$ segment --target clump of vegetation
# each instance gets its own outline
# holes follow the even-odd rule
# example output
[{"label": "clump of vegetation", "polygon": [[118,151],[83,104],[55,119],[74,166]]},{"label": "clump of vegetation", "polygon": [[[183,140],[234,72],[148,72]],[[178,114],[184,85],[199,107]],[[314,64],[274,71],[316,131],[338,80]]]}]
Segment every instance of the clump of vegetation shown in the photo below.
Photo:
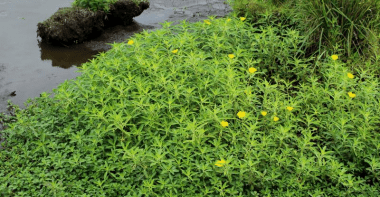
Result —
[{"label": "clump of vegetation", "polygon": [[[73,7],[77,7],[88,8],[95,12],[99,10],[104,11],[107,13],[109,13],[111,3],[112,4],[120,0],[75,0],[72,4]],[[146,0],[130,0],[133,2],[138,6],[140,3],[144,2],[146,3],[150,1]]]},{"label": "clump of vegetation", "polygon": [[374,72],[380,65],[369,61],[365,62],[366,66],[353,68],[353,64],[341,61],[342,55],[324,51],[327,55],[313,60],[303,52],[308,38],[295,29],[281,28],[262,21],[254,22],[255,18],[239,16],[235,11],[226,18],[216,19],[211,15],[208,20],[190,24],[185,21],[172,27],[170,22],[163,23],[162,29],[136,34],[125,43],[114,43],[110,51],[102,53],[81,67],[82,76],[66,81],[53,90],[55,96],[45,92],[38,98],[28,100],[26,110],[16,110],[17,122],[7,123],[8,128],[3,132],[7,140],[0,152],[0,194],[7,196],[249,196],[380,196],[379,109],[380,83]]},{"label": "clump of vegetation", "polygon": [[118,0],[76,0],[70,4],[74,7],[77,7],[88,8],[93,11],[95,12],[99,10],[104,11],[107,13],[109,13],[109,8],[110,4],[114,3]]}]

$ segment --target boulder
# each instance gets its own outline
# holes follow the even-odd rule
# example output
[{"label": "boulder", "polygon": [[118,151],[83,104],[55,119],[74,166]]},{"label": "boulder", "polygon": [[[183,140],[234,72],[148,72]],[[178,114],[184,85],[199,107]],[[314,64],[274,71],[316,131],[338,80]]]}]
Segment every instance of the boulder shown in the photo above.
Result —
[{"label": "boulder", "polygon": [[37,25],[37,36],[41,37],[41,41],[49,44],[58,45],[68,45],[77,44],[100,36],[104,29],[110,27],[118,25],[130,25],[133,21],[133,17],[139,16],[145,9],[149,8],[149,2],[142,2],[138,5],[129,0],[120,0],[110,5],[109,13],[99,10],[95,12],[87,8],[75,7],[69,7],[59,8],[57,12],[53,14],[50,18],[43,22],[39,22]]}]

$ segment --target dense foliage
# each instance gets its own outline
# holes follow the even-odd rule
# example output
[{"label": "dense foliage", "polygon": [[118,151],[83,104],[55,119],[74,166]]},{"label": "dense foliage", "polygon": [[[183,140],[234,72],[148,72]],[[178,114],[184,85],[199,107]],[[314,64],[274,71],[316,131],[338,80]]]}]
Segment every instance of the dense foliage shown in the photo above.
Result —
[{"label": "dense foliage", "polygon": [[160,30],[136,34],[125,43],[114,43],[112,49],[99,55],[81,67],[82,76],[66,81],[53,90],[55,96],[51,98],[51,93],[44,93],[38,98],[28,100],[29,107],[25,110],[17,110],[17,122],[8,123],[9,128],[3,131],[8,141],[0,152],[0,194],[7,196],[379,196],[380,151],[380,105],[379,79],[375,73],[379,73],[379,63],[359,60],[349,63],[341,61],[344,50],[326,50],[323,58],[306,57],[304,50],[309,37],[301,35],[300,27],[287,26],[269,21],[268,16],[258,20],[252,17],[239,17],[235,11],[226,18],[216,19],[212,16],[207,20],[191,24],[184,21],[174,27],[167,21]]}]

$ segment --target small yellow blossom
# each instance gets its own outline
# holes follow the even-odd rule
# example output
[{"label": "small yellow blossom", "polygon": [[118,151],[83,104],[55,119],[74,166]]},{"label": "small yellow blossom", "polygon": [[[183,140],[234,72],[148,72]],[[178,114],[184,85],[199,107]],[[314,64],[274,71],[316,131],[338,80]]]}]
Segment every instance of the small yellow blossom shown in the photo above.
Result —
[{"label": "small yellow blossom", "polygon": [[354,78],[354,75],[350,73],[347,73],[347,76],[352,79]]},{"label": "small yellow blossom", "polygon": [[279,120],[279,118],[275,116],[273,119],[275,122]]},{"label": "small yellow blossom", "polygon": [[[248,95],[247,91],[243,91],[247,94]],[[249,94],[251,94],[251,91],[249,91]]]},{"label": "small yellow blossom", "polygon": [[217,161],[215,165],[219,167],[221,167],[227,162],[224,160],[220,160],[218,161]]},{"label": "small yellow blossom", "polygon": [[227,21],[231,21],[230,17],[229,19],[228,17]]},{"label": "small yellow blossom", "polygon": [[240,20],[243,21],[247,18],[244,17],[240,17]]},{"label": "small yellow blossom", "polygon": [[266,111],[262,111],[261,113],[264,117],[265,115],[266,117],[267,113]]},{"label": "small yellow blossom", "polygon": [[338,58],[338,56],[337,55],[333,55],[330,57],[334,60],[337,60]]},{"label": "small yellow blossom", "polygon": [[250,74],[251,73],[254,73],[258,70],[256,68],[252,67],[250,68],[249,69]]},{"label": "small yellow blossom", "polygon": [[295,108],[288,106],[285,108],[289,111],[291,111]]},{"label": "small yellow blossom", "polygon": [[211,24],[209,20],[204,20],[205,23],[209,25]]},{"label": "small yellow blossom", "polygon": [[239,111],[237,114],[239,118],[241,118],[245,117],[246,113],[243,111]]},{"label": "small yellow blossom", "polygon": [[349,97],[353,98],[356,97],[356,94],[352,93],[353,92],[348,92]]},{"label": "small yellow blossom", "polygon": [[176,49],[171,52],[173,53],[177,53],[178,51],[178,49]]},{"label": "small yellow blossom", "polygon": [[228,122],[224,121],[221,122],[222,127],[224,127],[228,126]]},{"label": "small yellow blossom", "polygon": [[236,56],[233,54],[229,54],[228,57],[232,59],[233,58]]},{"label": "small yellow blossom", "polygon": [[133,40],[129,40],[128,43],[130,45],[131,45],[135,42]]}]

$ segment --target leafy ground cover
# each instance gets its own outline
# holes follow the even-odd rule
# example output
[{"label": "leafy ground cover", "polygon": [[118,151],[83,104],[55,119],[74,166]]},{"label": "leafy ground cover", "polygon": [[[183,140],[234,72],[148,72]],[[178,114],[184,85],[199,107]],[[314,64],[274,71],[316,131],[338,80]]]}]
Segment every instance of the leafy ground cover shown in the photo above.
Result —
[{"label": "leafy ground cover", "polygon": [[376,61],[363,61],[343,62],[341,53],[345,53],[344,49],[325,51],[317,57],[309,56],[305,53],[309,38],[296,29],[269,22],[266,14],[260,19],[248,16],[240,16],[235,12],[226,18],[216,19],[212,16],[207,20],[191,24],[186,22],[173,26],[168,22],[162,24],[163,28],[149,33],[145,31],[134,36],[125,43],[112,43],[113,48],[82,65],[80,71],[82,75],[73,80],[66,81],[53,90],[55,96],[51,98],[49,93],[44,93],[38,98],[28,100],[29,107],[24,111],[16,107],[16,122],[9,123],[4,131],[7,141],[0,153],[0,194],[7,196],[379,196],[379,148],[379,67]]}]

